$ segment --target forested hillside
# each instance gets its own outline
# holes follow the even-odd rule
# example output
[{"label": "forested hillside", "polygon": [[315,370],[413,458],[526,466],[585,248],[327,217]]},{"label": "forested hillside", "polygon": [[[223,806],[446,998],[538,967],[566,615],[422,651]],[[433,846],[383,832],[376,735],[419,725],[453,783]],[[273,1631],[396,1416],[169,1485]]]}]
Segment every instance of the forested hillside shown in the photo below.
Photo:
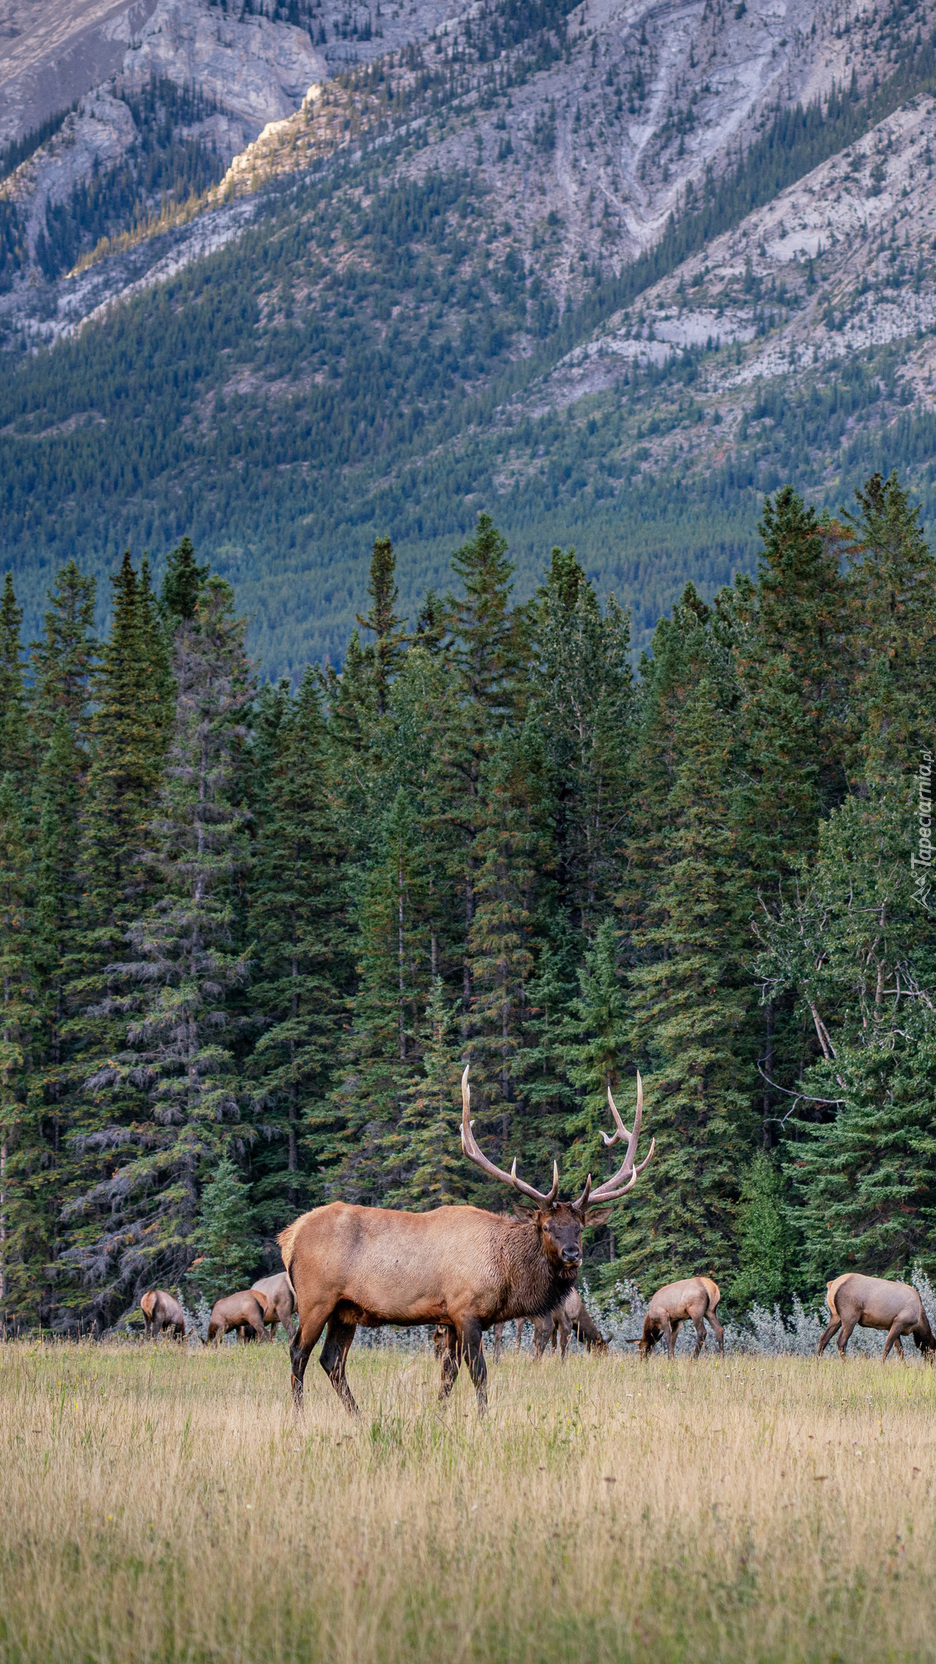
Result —
[{"label": "forested hillside", "polygon": [[0,1312],[7,1330],[112,1325],[150,1283],[180,1288],[192,1302],[275,1263],[274,1233],[301,1208],[333,1198],[422,1209],[456,1198],[506,1205],[460,1154],[458,1074],[471,1060],[476,1131],[490,1155],[541,1183],[556,1157],[566,1189],[606,1170],[607,1088],[629,1116],[639,1067],[656,1153],[639,1186],[589,1242],[591,1285],[704,1271],[717,1276],[733,1309],[815,1293],[826,1277],[852,1267],[899,1276],[916,1260],[935,1270],[936,932],[931,862],[932,689],[936,672],[936,563],[904,486],[874,474],[857,494],[854,516],[819,516],[788,486],[763,503],[757,569],[704,602],[690,584],[633,674],[628,616],[612,598],[602,601],[572,548],[555,546],[530,602],[517,605],[510,551],[487,514],[452,556],[443,595],[428,591],[404,630],[389,539],[374,542],[366,605],[334,671],[308,667],[296,680],[259,684],[234,592],[183,539],[156,594],[148,563],[114,562],[106,638],[94,639],[95,583],[70,560],[53,580],[39,641],[25,655],[15,585],[8,575],[0,609]]},{"label": "forested hillside", "polygon": [[[898,467],[931,513],[936,309],[934,18],[931,0],[837,7],[795,0],[780,23],[765,0],[740,8],[703,0],[675,16],[661,0],[633,7],[493,0],[468,18],[421,2],[342,18],[325,6],[257,4],[237,20],[206,0],[162,0],[113,84],[10,147],[0,197],[6,264],[0,303],[0,545],[34,633],[50,575],[71,555],[98,580],[98,628],[109,627],[107,573],[128,546],[161,576],[167,551],[186,533],[239,594],[253,651],[272,676],[342,654],[365,591],[370,544],[391,532],[397,548],[401,611],[412,621],[424,586],[446,587],[448,553],[485,509],[509,535],[521,598],[532,596],[551,543],[575,544],[590,581],[632,607],[634,642],[642,648],[689,578],[706,597],[754,562],[760,500],[790,478],[835,513],[857,478]],[[210,58],[194,88],[181,83],[175,34],[189,14],[210,32],[288,41],[324,58],[323,81],[232,160],[224,123],[247,122]],[[115,155],[97,167],[89,134],[106,130]]]}]

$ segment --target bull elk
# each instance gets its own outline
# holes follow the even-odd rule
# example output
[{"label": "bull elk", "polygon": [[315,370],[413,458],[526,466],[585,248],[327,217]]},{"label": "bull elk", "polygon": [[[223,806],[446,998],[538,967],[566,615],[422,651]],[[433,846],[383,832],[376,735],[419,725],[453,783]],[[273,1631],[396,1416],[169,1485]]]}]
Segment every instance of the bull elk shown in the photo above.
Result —
[{"label": "bull elk", "polygon": [[291,1338],[291,1322],[295,1309],[295,1301],[286,1271],[258,1280],[251,1285],[250,1292],[257,1296],[263,1310],[265,1324],[269,1326],[270,1338],[274,1337],[278,1322],[282,1324],[288,1337]]},{"label": "bull elk", "polygon": [[887,1331],[882,1361],[886,1360],[891,1347],[903,1358],[901,1336],[912,1335],[918,1350],[927,1355],[936,1351],[936,1342],[919,1294],[911,1285],[850,1272],[828,1282],[826,1301],[832,1318],[819,1342],[817,1355],[821,1356],[829,1340],[839,1331],[838,1349],[843,1362],[849,1338],[856,1326]]},{"label": "bull elk", "polygon": [[244,1290],[218,1300],[213,1306],[210,1317],[208,1333],[208,1342],[215,1340],[219,1346],[229,1330],[237,1330],[242,1344],[252,1338],[262,1342],[266,1337],[264,1322],[264,1310],[257,1296],[250,1291]]},{"label": "bull elk", "polygon": [[644,1320],[642,1336],[629,1338],[629,1344],[637,1344],[641,1358],[647,1358],[660,1338],[665,1338],[670,1359],[674,1358],[676,1341],[681,1323],[688,1320],[693,1322],[697,1338],[693,1358],[697,1360],[706,1342],[705,1322],[706,1318],[717,1340],[720,1357],[724,1355],[724,1331],[717,1317],[717,1308],[721,1298],[718,1286],[710,1277],[699,1276],[663,1286],[653,1295]]},{"label": "bull elk", "polygon": [[451,1392],[462,1360],[466,1361],[482,1414],[487,1400],[482,1334],[495,1323],[549,1312],[574,1284],[582,1259],[582,1232],[632,1187],[654,1151],[635,1166],[642,1115],[642,1084],[638,1073],[636,1113],[632,1132],[626,1128],[608,1091],[615,1131],[602,1136],[606,1145],[626,1141],[625,1158],[616,1172],[595,1189],[590,1174],[581,1193],[573,1203],[559,1200],[558,1164],[554,1163],[551,1191],[542,1193],[518,1177],[515,1158],[509,1173],[489,1161],[476,1142],[471,1120],[467,1065],[462,1076],[461,1147],[471,1162],[533,1204],[532,1211],[513,1219],[467,1205],[446,1206],[418,1214],[334,1202],[305,1213],[277,1238],[297,1302],[299,1326],[291,1347],[293,1400],[302,1407],[304,1373],[312,1350],[327,1325],[320,1363],[348,1411],[358,1411],[345,1376],[346,1358],[358,1326],[438,1324],[442,1362],[440,1398]]},{"label": "bull elk", "polygon": [[140,1303],[145,1319],[145,1330],[147,1338],[156,1339],[164,1328],[172,1333],[173,1337],[181,1342],[185,1338],[186,1328],[184,1314],[179,1303],[173,1296],[162,1290],[148,1290],[142,1297]]}]

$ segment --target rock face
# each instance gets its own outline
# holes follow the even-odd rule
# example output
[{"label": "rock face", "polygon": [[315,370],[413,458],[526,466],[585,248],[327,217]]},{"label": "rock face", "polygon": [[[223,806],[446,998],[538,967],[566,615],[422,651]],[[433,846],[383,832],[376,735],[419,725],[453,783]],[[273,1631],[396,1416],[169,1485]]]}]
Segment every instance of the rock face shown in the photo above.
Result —
[{"label": "rock face", "polygon": [[310,85],[328,75],[326,63],[313,46],[308,31],[258,15],[238,17],[201,0],[158,0],[153,12],[132,41],[122,61],[123,82],[130,88],[139,87],[155,76],[196,90],[241,122],[246,144],[270,121],[283,118],[297,108]]},{"label": "rock face", "polygon": [[68,107],[120,69],[129,44],[156,8],[157,0],[0,0],[0,146],[37,127],[47,118]]}]

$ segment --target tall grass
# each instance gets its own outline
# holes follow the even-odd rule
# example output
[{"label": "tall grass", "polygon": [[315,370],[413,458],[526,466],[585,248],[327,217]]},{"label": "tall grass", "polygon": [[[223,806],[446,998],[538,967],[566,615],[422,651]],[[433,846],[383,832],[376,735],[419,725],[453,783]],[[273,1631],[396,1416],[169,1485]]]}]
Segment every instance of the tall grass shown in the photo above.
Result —
[{"label": "tall grass", "polygon": [[192,1351],[171,1346],[9,1345],[0,1349],[0,1656],[16,1664],[279,1661],[573,1664],[626,1660],[931,1660],[935,1649],[930,1594],[936,1563],[936,1373],[919,1363],[706,1356],[697,1364],[570,1356],[565,1365],[510,1356],[491,1373],[491,1414],[480,1423],[470,1387],[462,1382],[446,1410],[435,1405],[436,1367],[430,1357],[374,1350],[351,1354],[351,1377],[363,1411],[358,1423],[346,1417],[319,1368],[310,1364],[305,1420],[297,1423],[287,1406],[288,1362],[283,1345]]}]

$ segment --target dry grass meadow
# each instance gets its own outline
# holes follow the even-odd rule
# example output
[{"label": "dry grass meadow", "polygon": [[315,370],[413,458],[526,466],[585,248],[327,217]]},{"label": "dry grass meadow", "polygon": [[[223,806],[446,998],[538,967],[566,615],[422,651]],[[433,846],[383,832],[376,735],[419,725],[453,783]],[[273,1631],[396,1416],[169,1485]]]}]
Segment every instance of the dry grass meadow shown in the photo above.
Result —
[{"label": "dry grass meadow", "polygon": [[936,1658],[936,1370],[899,1362],[704,1357],[700,1362],[572,1357],[564,1364],[511,1357],[491,1371],[491,1415],[481,1424],[466,1380],[444,1412],[434,1402],[438,1369],[429,1357],[354,1350],[349,1373],[363,1413],[356,1425],[344,1414],[315,1361],[309,1366],[305,1421],[295,1422],[287,1404],[288,1359],[283,1345],[190,1352],[159,1346],[10,1345],[0,1347],[0,1659],[11,1664],[145,1664],[162,1661],[486,1664],[602,1664],[606,1661],[925,1660]]}]

